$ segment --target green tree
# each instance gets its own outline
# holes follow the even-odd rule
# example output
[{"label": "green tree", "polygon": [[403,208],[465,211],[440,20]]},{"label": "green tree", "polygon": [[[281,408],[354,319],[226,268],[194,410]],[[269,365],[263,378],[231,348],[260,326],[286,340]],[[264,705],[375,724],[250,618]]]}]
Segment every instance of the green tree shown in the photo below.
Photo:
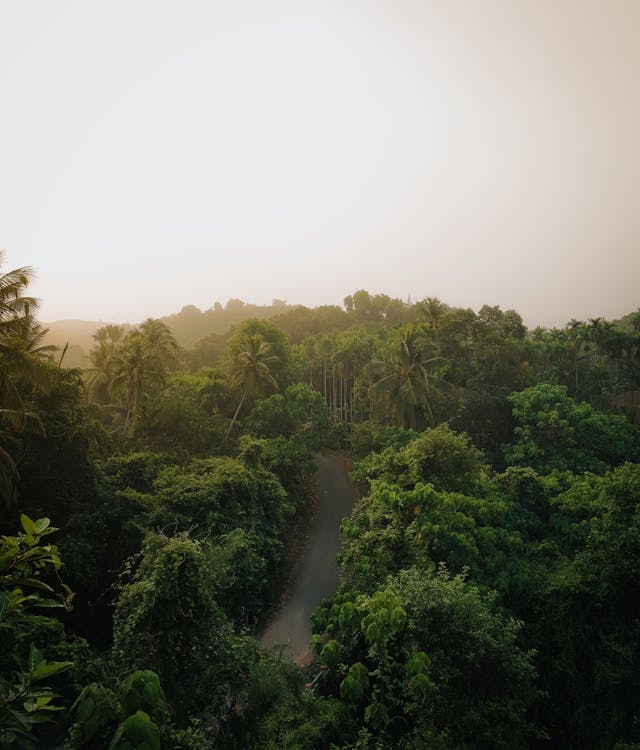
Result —
[{"label": "green tree", "polygon": [[488,471],[486,460],[482,452],[477,449],[466,434],[454,432],[449,426],[442,424],[413,436],[408,432],[408,442],[403,440],[398,448],[390,446],[378,453],[373,453],[356,463],[352,477],[359,481],[369,481],[380,478],[404,488],[413,488],[419,483],[431,483],[435,488],[448,491],[470,491]]},{"label": "green tree", "polygon": [[385,421],[391,421],[404,427],[415,428],[421,412],[428,421],[432,421],[433,415],[430,400],[432,394],[427,367],[430,362],[420,344],[419,336],[410,328],[401,334],[397,347],[391,350],[385,359],[372,361],[369,367],[375,380],[369,389],[369,396],[372,400],[374,413],[382,416]]},{"label": "green tree", "polygon": [[[45,332],[33,317],[39,302],[25,293],[33,274],[31,267],[23,267],[0,274],[0,499],[7,507],[15,502],[17,485],[19,480],[18,465],[21,455],[21,435],[25,433],[42,432],[42,427],[38,415],[31,410],[24,397],[24,383],[45,391],[49,385],[49,372],[45,362],[53,347],[41,345]],[[4,252],[0,250],[0,267],[4,261]]]},{"label": "green tree", "polygon": [[520,623],[501,614],[490,596],[483,596],[460,576],[452,578],[443,569],[436,575],[426,574],[413,568],[399,572],[369,596],[345,591],[316,614],[314,628],[330,640],[314,639],[322,662],[327,665],[324,689],[353,705],[361,727],[358,747],[367,748],[506,748],[526,748],[536,731],[526,717],[537,696],[532,655],[519,648]]},{"label": "green tree", "polygon": [[540,653],[538,660],[543,689],[549,696],[542,709],[555,745],[572,749],[612,747],[618,742],[640,742],[637,714],[640,692],[637,676],[640,665],[640,625],[637,615],[637,602],[640,595],[640,516],[637,509],[640,492],[640,465],[627,463],[602,476],[587,474],[568,480],[568,486],[558,488],[550,500],[550,513],[547,533],[534,550],[542,563],[529,583],[528,598],[529,641]]},{"label": "green tree", "polygon": [[568,396],[566,387],[540,384],[509,396],[516,424],[514,431],[516,441],[504,448],[508,464],[528,465],[541,473],[548,473],[554,469],[578,472],[590,471],[601,472],[626,460],[637,458],[640,445],[638,430],[625,417],[598,411],[586,402],[578,403]]},{"label": "green tree", "polygon": [[177,345],[167,326],[161,321],[149,319],[139,327],[126,332],[122,326],[105,326],[94,335],[96,344],[90,353],[91,366],[89,380],[90,391],[94,400],[100,404],[119,408],[124,416],[122,431],[126,434],[135,434],[143,401],[159,394],[164,384],[167,365],[176,362]]},{"label": "green tree", "polygon": [[[22,513],[21,519],[22,531],[16,536],[0,536],[0,625],[4,634],[0,648],[0,747],[35,748],[37,741],[34,732],[38,725],[52,721],[56,712],[64,710],[54,702],[57,696],[51,687],[42,683],[72,666],[71,662],[48,662],[35,645],[31,644],[28,656],[17,653],[23,631],[44,618],[35,615],[32,610],[68,607],[74,595],[63,583],[60,591],[56,591],[45,579],[52,571],[60,570],[61,562],[57,547],[42,540],[57,530],[51,527],[48,517],[33,521]],[[22,665],[10,679],[8,671],[11,657]]]},{"label": "green tree", "polygon": [[299,434],[308,446],[309,451],[317,451],[329,446],[334,435],[334,426],[327,409],[326,404],[321,394],[307,385],[300,383],[288,387],[283,394],[275,394],[258,402],[246,419],[246,428],[251,435],[261,438],[291,437],[295,434]]},{"label": "green tree", "polygon": [[186,533],[170,538],[155,534],[148,537],[138,558],[122,582],[115,615],[113,654],[119,669],[152,669],[158,674],[179,725],[187,722],[189,716],[198,716],[207,728],[208,742],[219,742],[231,720],[237,699],[244,688],[256,647],[243,637],[236,635],[213,596],[212,583],[218,576],[207,551],[207,543],[190,539]]},{"label": "green tree", "polygon": [[113,391],[117,359],[125,334],[125,327],[115,325],[108,325],[99,329],[93,336],[95,344],[89,353],[90,367],[88,371],[88,384],[91,396],[99,404],[106,405],[114,403],[114,395]]},{"label": "green tree", "polygon": [[271,345],[264,340],[260,334],[254,334],[241,343],[232,365],[232,387],[241,393],[241,397],[228,429],[228,434],[232,430],[247,396],[254,398],[264,394],[267,389],[277,390],[279,386],[271,371],[271,367],[279,360],[273,353]]}]

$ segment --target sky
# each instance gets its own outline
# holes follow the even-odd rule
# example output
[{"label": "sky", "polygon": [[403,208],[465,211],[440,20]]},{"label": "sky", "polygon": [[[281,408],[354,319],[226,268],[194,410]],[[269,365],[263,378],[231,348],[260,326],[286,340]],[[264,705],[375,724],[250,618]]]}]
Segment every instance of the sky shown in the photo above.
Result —
[{"label": "sky", "polygon": [[38,272],[32,291],[42,299],[41,318],[46,321],[74,318],[122,322],[167,315],[193,303],[204,310],[232,297],[263,305],[278,297],[292,304],[338,304],[358,288],[415,301],[429,296],[476,310],[485,303],[518,310],[528,325],[562,325],[572,318],[619,317],[640,307],[640,0],[271,0],[197,1],[0,0],[0,247],[6,250],[5,270],[31,264]]}]

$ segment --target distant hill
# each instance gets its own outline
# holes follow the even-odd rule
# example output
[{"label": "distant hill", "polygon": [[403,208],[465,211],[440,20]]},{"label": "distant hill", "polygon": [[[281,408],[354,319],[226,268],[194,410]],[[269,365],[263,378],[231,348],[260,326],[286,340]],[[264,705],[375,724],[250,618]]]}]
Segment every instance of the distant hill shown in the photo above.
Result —
[{"label": "distant hill", "polygon": [[[271,305],[262,306],[246,303],[238,299],[231,299],[223,306],[218,302],[211,308],[204,311],[193,305],[186,306],[178,313],[160,318],[170,329],[180,346],[189,351],[199,343],[217,350],[225,344],[218,339],[236,325],[250,318],[267,319],[275,318],[274,322],[282,329],[291,342],[298,343],[307,335],[329,330],[340,330],[355,323],[367,323],[368,310],[373,315],[372,322],[384,320],[391,324],[408,322],[415,313],[413,307],[398,300],[392,300],[384,295],[371,296],[362,291],[354,294],[355,307],[350,311],[334,305],[311,308],[287,305],[284,301],[274,299]],[[50,329],[45,342],[62,347],[69,342],[69,347],[62,364],[68,367],[87,367],[89,363],[87,354],[94,344],[93,335],[101,326],[109,325],[108,321],[63,320],[43,324]],[[631,332],[633,321],[639,315],[637,310],[612,323],[624,330]],[[204,342],[209,336],[211,341]]]},{"label": "distant hill", "polygon": [[49,331],[43,343],[57,346],[59,351],[56,357],[61,357],[64,347],[68,344],[62,363],[66,368],[85,368],[89,367],[88,353],[93,345],[93,334],[100,328],[109,324],[104,321],[63,320],[43,324]]},{"label": "distant hill", "polygon": [[[224,334],[234,326],[249,318],[267,319],[284,313],[293,308],[282,301],[276,300],[269,306],[253,305],[238,299],[231,299],[223,306],[217,302],[213,308],[203,311],[192,305],[186,306],[178,313],[160,318],[170,329],[181,347],[189,349],[204,338],[213,334]],[[87,355],[94,343],[93,336],[98,329],[110,323],[109,321],[62,320],[42,324],[50,330],[43,343],[56,345],[62,349],[68,343],[69,347],[62,364],[68,367],[87,367],[89,363]],[[130,323],[124,326],[130,329]]]},{"label": "distant hill", "polygon": [[87,352],[93,345],[93,334],[101,327],[108,324],[108,322],[102,321],[63,320],[50,323],[43,323],[44,327],[50,329],[46,338],[45,343],[63,347],[67,342],[70,346],[76,346]]},{"label": "distant hill", "polygon": [[203,311],[192,305],[183,307],[179,313],[160,318],[169,327],[179,344],[184,348],[191,348],[200,340],[211,334],[222,334],[227,332],[235,325],[249,318],[255,318],[264,319],[273,317],[286,311],[291,308],[284,301],[274,300],[270,306],[262,306],[246,303],[238,299],[230,299],[223,308],[220,303],[216,303],[213,308]]},{"label": "distant hill", "polygon": [[633,323],[636,318],[640,312],[640,307],[636,311],[629,314],[625,316],[620,319],[613,321],[614,325],[627,332],[633,332]]}]

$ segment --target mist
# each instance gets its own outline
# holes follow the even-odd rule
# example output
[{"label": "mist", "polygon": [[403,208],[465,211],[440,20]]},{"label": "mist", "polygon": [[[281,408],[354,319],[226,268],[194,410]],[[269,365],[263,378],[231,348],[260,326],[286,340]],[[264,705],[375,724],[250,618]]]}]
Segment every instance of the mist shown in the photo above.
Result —
[{"label": "mist", "polygon": [[277,298],[307,305],[338,304],[357,288],[401,298],[437,296],[449,304],[479,309],[484,303],[517,309],[528,325],[561,325],[571,318],[619,317],[638,307],[637,279],[640,275],[640,5],[628,2],[383,2],[278,2],[272,3],[140,3],[26,2],[0,5],[0,93],[4,113],[0,121],[0,241],[11,267],[29,263],[39,271],[33,292],[42,299],[42,318],[130,321],[173,313],[190,304],[207,309],[234,296],[262,306]]}]

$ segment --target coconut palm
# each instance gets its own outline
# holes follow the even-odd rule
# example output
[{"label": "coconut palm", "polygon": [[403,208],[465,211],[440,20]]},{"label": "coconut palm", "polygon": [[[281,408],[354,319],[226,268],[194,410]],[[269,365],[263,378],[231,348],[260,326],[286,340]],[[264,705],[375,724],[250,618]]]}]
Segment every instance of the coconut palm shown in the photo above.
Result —
[{"label": "coconut palm", "polygon": [[377,378],[369,388],[369,394],[374,412],[382,413],[387,420],[391,420],[405,427],[416,427],[418,410],[422,409],[431,423],[433,416],[430,401],[430,385],[427,367],[436,358],[426,359],[418,334],[409,327],[401,334],[398,346],[383,360],[372,361],[369,366],[370,374]]},{"label": "coconut palm", "polygon": [[163,368],[175,362],[177,358],[178,349],[178,345],[168,326],[160,320],[150,318],[141,324],[138,330],[142,337],[143,343],[149,355],[155,357]]},{"label": "coconut palm", "polygon": [[278,390],[279,386],[271,372],[270,367],[279,361],[278,357],[272,354],[272,346],[259,334],[254,334],[244,339],[233,361],[231,371],[233,388],[241,392],[241,398],[228,429],[227,434],[231,432],[247,396],[256,397],[262,395],[269,389]]},{"label": "coconut palm", "polygon": [[114,362],[113,377],[113,392],[121,397],[124,403],[125,417],[123,428],[123,432],[134,431],[139,408],[144,397],[150,396],[152,392],[164,383],[164,369],[158,359],[155,352],[148,347],[144,335],[141,331],[135,330],[129,332],[118,351]]},{"label": "coconut palm", "polygon": [[[31,267],[22,267],[0,275],[0,496],[7,505],[14,499],[18,477],[17,460],[20,433],[27,431],[43,431],[38,417],[29,411],[23,399],[22,385],[27,383],[45,391],[49,384],[49,370],[44,362],[53,348],[41,343],[47,331],[42,329],[32,314],[38,307],[37,299],[24,294],[33,274]],[[0,251],[0,266],[4,260],[4,252]]]},{"label": "coconut palm", "polygon": [[89,388],[91,396],[96,403],[117,408],[124,413],[123,432],[134,431],[140,406],[144,398],[149,396],[164,383],[165,366],[176,359],[178,346],[168,327],[161,321],[149,319],[138,327],[126,333],[122,326],[108,325],[98,330],[94,336],[96,343],[89,355],[92,365],[89,371]]},{"label": "coconut palm", "polygon": [[427,328],[435,332],[439,330],[442,317],[444,313],[448,310],[448,306],[435,297],[428,297],[417,305],[417,316],[419,322],[424,322]]},{"label": "coconut palm", "polygon": [[125,328],[117,325],[108,325],[99,329],[93,336],[96,343],[89,353],[91,366],[87,371],[89,393],[93,401],[102,405],[113,404],[114,398],[113,389],[117,359],[125,336]]}]

